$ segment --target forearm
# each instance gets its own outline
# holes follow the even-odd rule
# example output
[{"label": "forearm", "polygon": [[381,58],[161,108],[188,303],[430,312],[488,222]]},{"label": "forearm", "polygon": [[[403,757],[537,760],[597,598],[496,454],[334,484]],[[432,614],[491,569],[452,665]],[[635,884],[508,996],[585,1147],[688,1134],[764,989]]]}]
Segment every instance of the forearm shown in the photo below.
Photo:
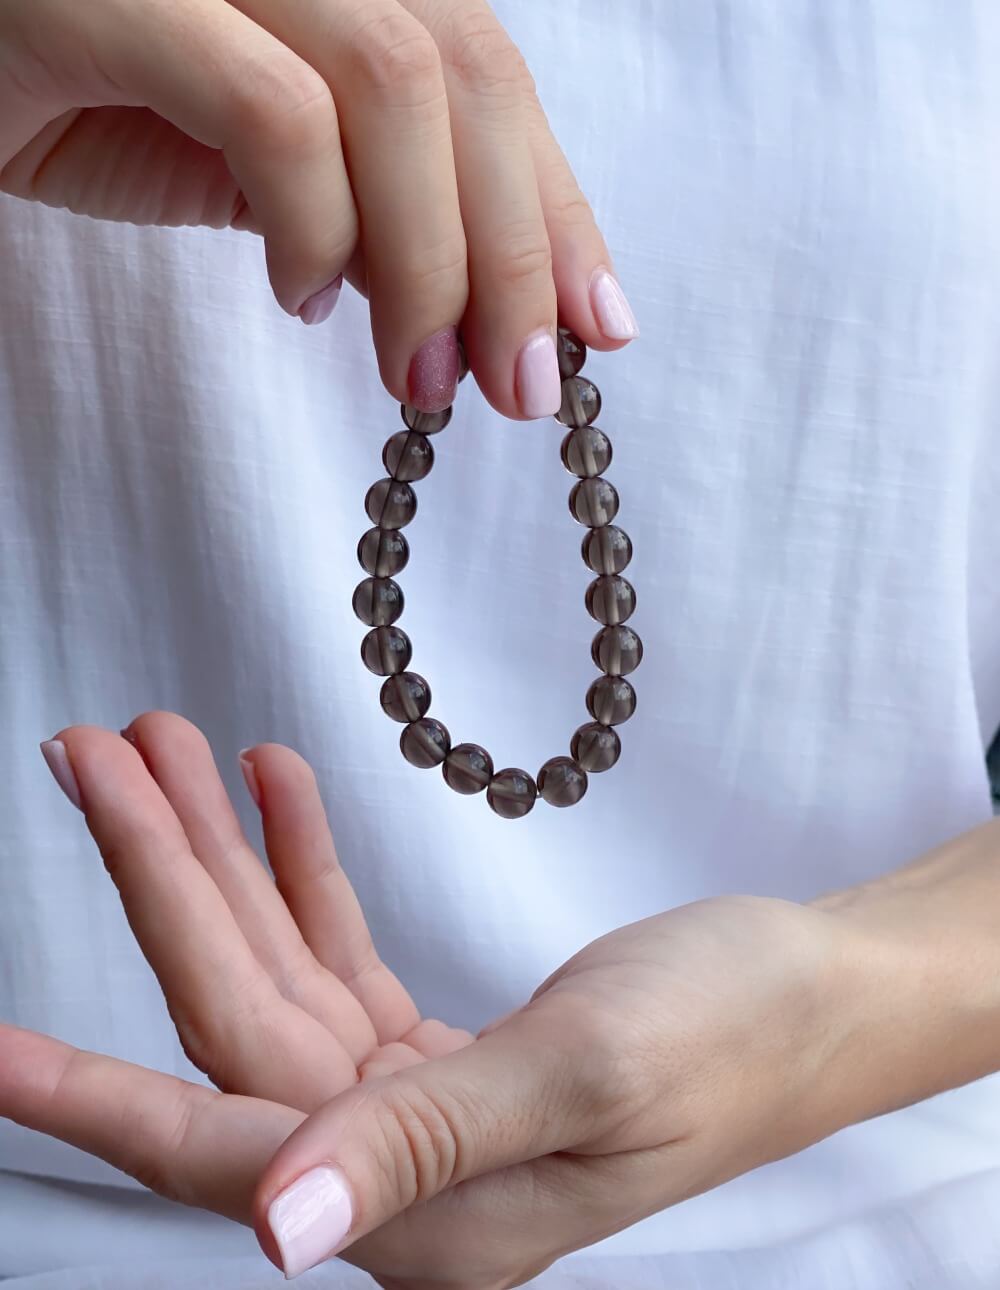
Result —
[{"label": "forearm", "polygon": [[846,997],[843,1002],[848,1022],[839,1040],[836,1064],[845,1124],[901,1107],[1000,1070],[1000,820],[954,840],[911,865],[863,886],[821,897],[814,906],[828,913],[844,932],[841,971]]}]

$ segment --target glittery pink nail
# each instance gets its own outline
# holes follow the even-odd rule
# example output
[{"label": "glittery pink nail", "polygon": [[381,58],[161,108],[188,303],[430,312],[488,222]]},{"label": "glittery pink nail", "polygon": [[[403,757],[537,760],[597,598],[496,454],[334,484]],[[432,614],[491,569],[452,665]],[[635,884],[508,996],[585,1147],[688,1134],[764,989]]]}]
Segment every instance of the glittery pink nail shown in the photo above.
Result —
[{"label": "glittery pink nail", "polygon": [[410,404],[423,413],[434,413],[442,411],[453,403],[461,373],[461,357],[456,327],[450,327],[437,333],[424,343],[413,357],[409,371],[408,383]]}]

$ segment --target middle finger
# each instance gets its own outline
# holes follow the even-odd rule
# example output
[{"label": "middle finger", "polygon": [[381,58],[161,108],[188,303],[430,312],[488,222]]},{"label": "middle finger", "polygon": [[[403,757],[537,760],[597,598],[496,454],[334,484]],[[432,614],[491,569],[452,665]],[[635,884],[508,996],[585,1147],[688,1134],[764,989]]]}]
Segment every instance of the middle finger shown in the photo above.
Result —
[{"label": "middle finger", "polygon": [[173,712],[150,712],[134,720],[125,733],[142,756],[149,771],[177,815],[195,855],[221,893],[256,958],[267,971],[280,993],[290,1002],[320,1021],[339,1041],[359,1065],[377,1044],[375,1030],[364,1010],[347,986],[320,965],[306,944],[283,898],[243,833],[217,769],[208,741],[199,729]]},{"label": "middle finger", "polygon": [[359,213],[374,337],[384,385],[400,401],[430,412],[442,410],[453,402],[460,372],[457,330],[468,301],[466,246],[459,203],[448,105],[440,59],[434,41],[422,25],[395,0],[303,0],[291,5],[275,5],[272,0],[232,0],[238,7],[311,64],[330,85],[337,105],[347,163]]}]

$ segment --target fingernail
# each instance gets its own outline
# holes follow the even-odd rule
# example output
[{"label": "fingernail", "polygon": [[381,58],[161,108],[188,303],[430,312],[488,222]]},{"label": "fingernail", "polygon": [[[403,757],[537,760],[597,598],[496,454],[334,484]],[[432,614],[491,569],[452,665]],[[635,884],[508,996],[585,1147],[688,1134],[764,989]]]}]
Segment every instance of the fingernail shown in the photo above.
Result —
[{"label": "fingernail", "polygon": [[268,1209],[267,1223],[279,1250],[285,1277],[291,1279],[332,1257],[349,1232],[353,1218],[351,1201],[344,1176],[339,1169],[324,1166],[308,1171],[276,1198]]},{"label": "fingernail", "polygon": [[590,286],[591,303],[599,328],[608,340],[631,340],[637,338],[640,333],[637,321],[621,286],[615,277],[607,269],[599,269],[593,275]]},{"label": "fingernail", "polygon": [[516,386],[518,400],[523,416],[534,419],[555,415],[559,410],[562,402],[562,388],[555,342],[550,332],[546,330],[530,338],[523,346],[518,356],[516,372]]},{"label": "fingernail", "polygon": [[239,762],[248,790],[259,810],[261,806],[261,797],[259,783],[254,764],[248,759],[247,754],[252,750],[244,749],[239,754]]},{"label": "fingernail", "polygon": [[456,327],[450,327],[437,333],[424,343],[413,357],[408,374],[409,402],[421,412],[434,413],[442,411],[454,402],[462,369],[462,357]]},{"label": "fingernail", "polygon": [[338,301],[343,285],[343,276],[339,275],[330,284],[307,299],[300,308],[297,316],[307,325],[318,325],[330,317]]},{"label": "fingernail", "polygon": [[82,810],[82,801],[78,783],[68,757],[66,746],[60,740],[50,740],[40,743],[40,749],[55,780],[66,796],[77,809]]}]

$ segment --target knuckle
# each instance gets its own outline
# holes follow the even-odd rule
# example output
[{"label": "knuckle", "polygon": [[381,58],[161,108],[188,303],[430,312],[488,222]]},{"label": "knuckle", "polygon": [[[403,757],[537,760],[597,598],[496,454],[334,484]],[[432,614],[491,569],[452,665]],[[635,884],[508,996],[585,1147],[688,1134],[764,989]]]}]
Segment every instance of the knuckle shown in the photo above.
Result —
[{"label": "knuckle", "polygon": [[380,1167],[382,1183],[394,1203],[401,1201],[406,1207],[426,1200],[446,1189],[461,1176],[462,1131],[455,1121],[454,1111],[421,1089],[410,1086],[383,1089],[377,1108],[376,1120],[382,1140],[382,1150],[376,1153]]},{"label": "knuckle", "polygon": [[431,36],[418,22],[403,11],[387,11],[377,15],[357,32],[352,50],[354,69],[368,87],[380,94],[404,98],[409,103],[416,99],[443,98],[443,81],[440,56]]},{"label": "knuckle", "polygon": [[483,21],[481,18],[460,28],[452,37],[447,47],[447,60],[450,67],[463,84],[477,92],[525,93],[533,90],[532,81],[523,56],[501,27],[494,21]]},{"label": "knuckle", "polygon": [[121,1140],[142,1144],[141,1154],[134,1159],[128,1171],[142,1186],[169,1200],[188,1205],[203,1203],[204,1198],[197,1195],[187,1163],[192,1138],[204,1111],[219,1095],[211,1090],[198,1090],[197,1094],[182,1085],[177,1088],[173,1105],[168,1108],[158,1101],[154,1125],[152,1116],[141,1110],[125,1113]]},{"label": "knuckle", "polygon": [[320,75],[299,59],[276,57],[265,60],[256,60],[242,68],[240,78],[232,91],[230,109],[235,129],[246,139],[248,146],[297,153],[312,149],[325,140],[331,128],[333,105],[330,89]]},{"label": "knuckle", "polygon": [[548,196],[546,203],[547,214],[554,223],[574,230],[593,227],[595,223],[592,208],[580,189],[575,183],[568,183]]},{"label": "knuckle", "polygon": [[551,248],[543,225],[532,223],[509,228],[498,237],[495,248],[497,277],[501,288],[510,289],[528,288],[536,289],[544,284],[551,285],[553,264]]},{"label": "knuckle", "polygon": [[417,298],[423,301],[435,300],[447,302],[449,309],[465,305],[468,289],[468,252],[464,238],[459,237],[439,247],[425,252],[417,264],[412,265],[412,286]]}]

